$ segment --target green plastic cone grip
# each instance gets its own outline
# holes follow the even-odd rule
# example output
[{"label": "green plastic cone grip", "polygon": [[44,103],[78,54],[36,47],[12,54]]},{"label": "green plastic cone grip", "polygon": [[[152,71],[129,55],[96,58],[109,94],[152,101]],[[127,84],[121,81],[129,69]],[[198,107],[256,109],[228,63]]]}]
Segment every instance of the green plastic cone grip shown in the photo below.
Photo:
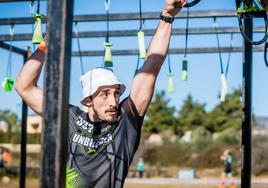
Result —
[{"label": "green plastic cone grip", "polygon": [[32,43],[37,44],[41,44],[39,43],[43,40],[42,25],[42,21],[43,15],[37,13],[33,15],[33,16],[35,20],[34,31],[32,41]]},{"label": "green plastic cone grip", "polygon": [[13,89],[14,82],[12,78],[9,77],[5,77],[4,81],[2,82],[2,86],[4,90],[4,91],[9,92]]},{"label": "green plastic cone grip", "polygon": [[105,67],[113,67],[112,56],[111,48],[112,44],[110,43],[105,42],[104,44],[105,48]]},{"label": "green plastic cone grip", "polygon": [[182,80],[185,81],[188,79],[187,71],[187,67],[188,61],[187,60],[183,60],[182,65]]},{"label": "green plastic cone grip", "polygon": [[137,35],[138,35],[138,39],[139,51],[140,58],[143,59],[146,57],[146,50],[144,37],[144,33],[143,31],[139,31]]},{"label": "green plastic cone grip", "polygon": [[173,74],[168,74],[168,81],[167,92],[172,93],[176,92],[175,91],[174,83],[173,78]]}]

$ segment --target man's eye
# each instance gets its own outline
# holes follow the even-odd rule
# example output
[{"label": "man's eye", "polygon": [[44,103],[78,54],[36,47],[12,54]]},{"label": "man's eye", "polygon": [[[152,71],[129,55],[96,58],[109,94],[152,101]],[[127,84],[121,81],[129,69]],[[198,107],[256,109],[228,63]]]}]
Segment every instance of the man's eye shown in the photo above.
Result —
[{"label": "man's eye", "polygon": [[120,95],[119,91],[118,93],[117,91],[115,94],[116,97],[119,97]]},{"label": "man's eye", "polygon": [[102,97],[107,97],[108,96],[108,92],[104,92],[102,93],[101,94]]}]

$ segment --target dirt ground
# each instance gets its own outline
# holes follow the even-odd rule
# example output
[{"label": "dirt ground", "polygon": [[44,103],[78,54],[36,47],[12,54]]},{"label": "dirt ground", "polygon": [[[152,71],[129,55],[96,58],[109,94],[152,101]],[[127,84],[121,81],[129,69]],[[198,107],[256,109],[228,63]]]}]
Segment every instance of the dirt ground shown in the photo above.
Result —
[{"label": "dirt ground", "polygon": [[[199,179],[199,180],[184,181],[180,181],[176,179],[155,179],[151,178],[153,179],[127,179],[124,188],[215,188],[219,187],[217,185],[218,179],[211,179],[204,181]],[[19,180],[17,179],[11,179],[9,183],[4,183],[3,178],[2,178],[0,182],[0,188],[18,188],[19,186]],[[39,180],[36,178],[27,178],[26,181],[26,187],[29,188],[34,188],[39,187]],[[267,188],[268,186],[268,179],[264,180],[266,181],[255,181],[257,180],[252,181],[252,188]],[[239,185],[236,187],[238,188],[241,186]]]}]

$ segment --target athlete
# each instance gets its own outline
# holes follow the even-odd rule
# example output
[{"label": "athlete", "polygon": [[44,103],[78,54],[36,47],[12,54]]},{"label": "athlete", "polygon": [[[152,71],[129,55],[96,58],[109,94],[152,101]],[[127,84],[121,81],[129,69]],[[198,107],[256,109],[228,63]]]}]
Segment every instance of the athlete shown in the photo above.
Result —
[{"label": "athlete", "polygon": [[226,184],[225,183],[226,176],[227,177],[229,178],[230,188],[235,188],[235,186],[232,175],[232,165],[233,159],[232,157],[229,149],[226,149],[220,157],[220,159],[224,161],[224,171],[222,172],[221,179],[221,185],[220,183],[219,188],[224,188]]},{"label": "athlete", "polygon": [[[131,162],[139,144],[142,124],[146,110],[151,101],[157,76],[164,61],[168,51],[174,17],[186,3],[186,0],[166,0],[165,6],[160,16],[160,20],[157,29],[148,49],[145,62],[132,82],[130,93],[128,97],[120,102],[120,97],[125,90],[125,85],[119,81],[112,71],[106,68],[96,68],[89,71],[81,77],[83,92],[81,102],[87,109],[87,113],[77,107],[72,105],[69,106],[68,158],[66,177],[66,187],[113,188],[119,188],[123,186]],[[37,84],[45,57],[45,42],[43,42],[37,50],[33,53],[20,72],[17,78],[15,85],[16,90],[26,103],[38,114],[43,116],[43,90],[37,86]]]}]

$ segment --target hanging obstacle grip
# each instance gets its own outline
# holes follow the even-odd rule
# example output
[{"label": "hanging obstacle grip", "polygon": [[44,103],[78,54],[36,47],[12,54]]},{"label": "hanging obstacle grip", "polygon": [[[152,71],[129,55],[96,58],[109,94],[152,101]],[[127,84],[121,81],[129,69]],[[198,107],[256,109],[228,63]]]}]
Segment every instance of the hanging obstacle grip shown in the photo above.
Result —
[{"label": "hanging obstacle grip", "polygon": [[141,30],[137,33],[138,38],[139,54],[141,59],[145,59],[146,55],[146,50],[144,36],[144,32],[145,31]]},{"label": "hanging obstacle grip", "polygon": [[200,2],[200,0],[195,0],[193,1],[188,3],[183,7],[190,8],[188,7],[193,7],[194,6]]},{"label": "hanging obstacle grip", "polygon": [[113,67],[112,56],[111,48],[112,44],[108,42],[106,42],[104,43],[105,49],[105,67]]},{"label": "hanging obstacle grip", "polygon": [[170,73],[168,75],[168,81],[167,92],[170,93],[174,93],[176,90],[174,86],[173,75],[174,74]]},{"label": "hanging obstacle grip", "polygon": [[13,89],[14,81],[11,77],[5,77],[4,81],[2,82],[2,86],[5,92],[9,92]]},{"label": "hanging obstacle grip", "polygon": [[[266,11],[263,11],[259,12],[253,16],[252,15],[252,14],[247,12],[239,13],[238,16],[239,25],[240,31],[244,39],[249,42],[253,45],[259,45],[263,43],[267,40],[268,36],[267,29],[268,25],[268,21],[266,13]],[[249,38],[246,34],[244,28],[242,21],[243,18],[248,19],[248,18],[252,18],[253,17],[263,17],[265,22],[265,33],[264,37],[260,40],[258,41],[254,41],[250,39]]]},{"label": "hanging obstacle grip", "polygon": [[[244,39],[249,42],[253,45],[259,45],[263,43],[267,40],[268,36],[267,30],[268,24],[267,14],[265,9],[266,9],[265,5],[261,2],[263,1],[258,0],[260,5],[261,5],[261,9],[254,1],[254,6],[245,4],[244,2],[240,0],[236,0],[237,11],[239,26],[240,31]],[[258,41],[254,41],[249,38],[245,32],[244,26],[242,20],[244,19],[248,19],[250,18],[264,18],[265,24],[265,33],[264,37],[260,40]],[[240,6],[243,4],[244,7],[241,10]]]},{"label": "hanging obstacle grip", "polygon": [[41,14],[37,13],[33,15],[33,16],[35,20],[34,31],[32,41],[33,44],[41,44],[39,43],[43,40],[42,25],[42,18],[45,17]]}]

